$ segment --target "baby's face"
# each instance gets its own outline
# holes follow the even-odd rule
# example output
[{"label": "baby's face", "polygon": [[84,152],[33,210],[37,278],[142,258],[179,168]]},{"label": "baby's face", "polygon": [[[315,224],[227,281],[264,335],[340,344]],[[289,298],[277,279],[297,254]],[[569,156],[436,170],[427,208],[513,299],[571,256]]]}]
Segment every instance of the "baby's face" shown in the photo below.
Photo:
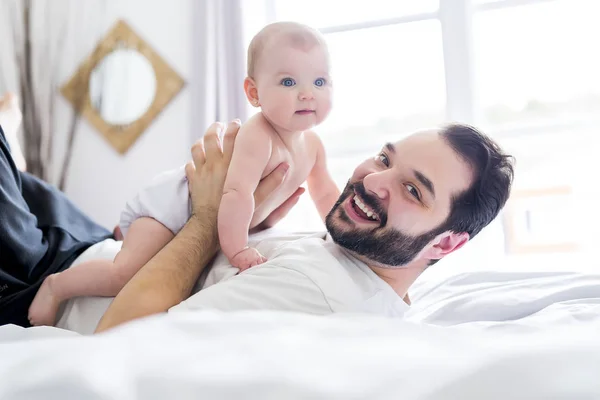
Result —
[{"label": "baby's face", "polygon": [[332,88],[329,72],[329,58],[325,48],[319,45],[315,45],[309,48],[296,48],[292,46],[275,45],[265,49],[258,64],[255,75],[259,101],[264,115],[271,123],[280,129],[294,132],[307,130],[321,123],[330,112],[332,100]]}]

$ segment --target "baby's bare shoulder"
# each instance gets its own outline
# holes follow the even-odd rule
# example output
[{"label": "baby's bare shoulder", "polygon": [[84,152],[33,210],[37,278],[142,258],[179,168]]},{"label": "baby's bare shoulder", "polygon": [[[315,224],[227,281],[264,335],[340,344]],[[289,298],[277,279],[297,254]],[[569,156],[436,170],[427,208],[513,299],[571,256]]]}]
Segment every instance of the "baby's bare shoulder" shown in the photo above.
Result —
[{"label": "baby's bare shoulder", "polygon": [[321,139],[315,131],[310,130],[305,132],[306,143],[309,150],[314,153],[318,153],[324,149],[324,147],[323,143]]},{"label": "baby's bare shoulder", "polygon": [[242,125],[238,134],[238,138],[241,135],[257,135],[272,136],[274,130],[263,114],[259,112],[251,117]]},{"label": "baby's bare shoulder", "polygon": [[272,136],[259,117],[256,115],[248,119],[240,128],[236,136],[235,141],[233,157],[233,161],[240,159],[245,159],[250,156],[255,157],[260,157],[260,159],[271,158],[276,147],[276,143]]}]

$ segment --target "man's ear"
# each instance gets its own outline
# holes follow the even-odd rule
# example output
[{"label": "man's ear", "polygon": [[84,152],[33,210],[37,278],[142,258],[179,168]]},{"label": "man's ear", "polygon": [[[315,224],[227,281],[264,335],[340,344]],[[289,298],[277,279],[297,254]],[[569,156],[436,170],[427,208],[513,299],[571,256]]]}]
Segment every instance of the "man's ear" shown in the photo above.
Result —
[{"label": "man's ear", "polygon": [[249,102],[252,106],[256,107],[260,106],[260,102],[259,101],[257,88],[255,82],[252,78],[248,77],[246,77],[244,81],[244,90]]},{"label": "man's ear", "polygon": [[434,241],[429,249],[425,251],[424,257],[434,260],[438,260],[459,249],[467,243],[469,239],[469,235],[465,232],[457,233],[449,231],[438,236]]}]

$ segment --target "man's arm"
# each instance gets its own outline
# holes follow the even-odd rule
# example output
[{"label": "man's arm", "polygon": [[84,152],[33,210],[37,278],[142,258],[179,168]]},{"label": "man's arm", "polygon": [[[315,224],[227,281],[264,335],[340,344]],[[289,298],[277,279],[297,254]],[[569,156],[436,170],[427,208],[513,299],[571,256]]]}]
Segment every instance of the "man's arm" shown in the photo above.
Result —
[{"label": "man's arm", "polygon": [[335,312],[321,287],[312,279],[302,272],[297,270],[287,262],[279,264],[272,261],[268,264],[264,264],[249,269],[242,273],[203,289],[173,308],[170,312],[186,311],[203,309],[225,311],[258,310],[267,310],[300,312],[309,314],[324,315]]},{"label": "man's arm", "polygon": [[193,216],[175,238],[144,266],[125,286],[115,298],[97,326],[96,332],[100,332],[125,322],[142,317],[162,312],[184,300],[190,293],[201,272],[217,251],[216,228],[198,217]]},{"label": "man's arm", "polygon": [[[213,124],[206,133],[202,141],[197,142],[192,149],[193,163],[186,165],[186,172],[190,186],[193,211],[188,222],[177,235],[130,280],[115,298],[99,323],[96,332],[101,332],[120,324],[142,317],[167,311],[171,307],[186,299],[190,294],[202,270],[214,256],[218,249],[217,230],[217,212],[223,191],[223,187],[233,148],[235,137],[239,128],[239,122],[234,122],[229,125],[223,139],[223,151],[221,148],[218,134],[221,128],[220,124]],[[255,204],[261,204],[283,180],[287,169],[287,165],[281,165],[261,182],[254,194]]]}]

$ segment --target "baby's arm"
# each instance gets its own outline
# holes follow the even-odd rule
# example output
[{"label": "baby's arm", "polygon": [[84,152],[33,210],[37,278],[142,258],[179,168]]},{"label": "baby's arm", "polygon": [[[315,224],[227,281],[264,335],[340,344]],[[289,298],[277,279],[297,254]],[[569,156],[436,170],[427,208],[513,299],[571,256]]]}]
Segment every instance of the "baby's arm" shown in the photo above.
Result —
[{"label": "baby's arm", "polygon": [[220,245],[224,254],[233,265],[243,270],[253,265],[259,264],[264,261],[258,252],[253,249],[247,249],[248,239],[248,233],[255,207],[253,194],[260,180],[270,158],[272,145],[270,135],[252,120],[241,127],[237,136],[234,150],[225,183],[218,215],[218,228]]},{"label": "baby's arm", "polygon": [[338,199],[341,193],[331,176],[327,168],[325,150],[323,144],[316,134],[309,132],[307,137],[315,153],[315,163],[308,177],[307,182],[309,193],[318,211],[322,221],[325,221],[327,215],[333,207],[335,203]]}]

